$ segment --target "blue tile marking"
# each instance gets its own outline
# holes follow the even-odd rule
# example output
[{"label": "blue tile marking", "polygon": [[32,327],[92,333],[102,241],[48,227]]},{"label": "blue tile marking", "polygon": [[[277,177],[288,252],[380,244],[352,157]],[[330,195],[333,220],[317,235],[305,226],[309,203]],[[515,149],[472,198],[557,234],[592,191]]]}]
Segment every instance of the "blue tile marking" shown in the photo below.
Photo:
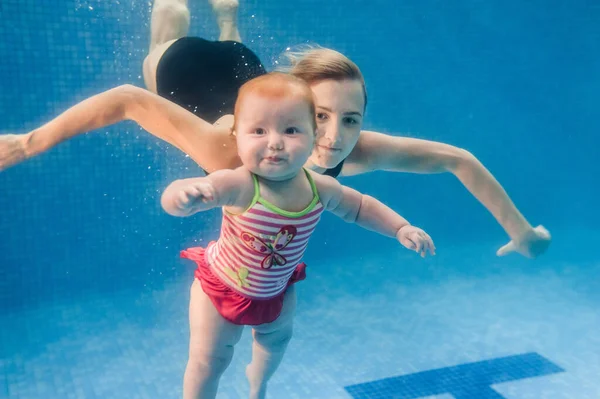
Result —
[{"label": "blue tile marking", "polygon": [[501,395],[492,389],[491,385],[528,378],[563,372],[564,370],[536,353],[523,354],[421,372],[413,374],[388,378],[366,383],[348,386],[344,389],[355,399],[414,399],[443,394],[450,394],[456,399],[503,399]]}]

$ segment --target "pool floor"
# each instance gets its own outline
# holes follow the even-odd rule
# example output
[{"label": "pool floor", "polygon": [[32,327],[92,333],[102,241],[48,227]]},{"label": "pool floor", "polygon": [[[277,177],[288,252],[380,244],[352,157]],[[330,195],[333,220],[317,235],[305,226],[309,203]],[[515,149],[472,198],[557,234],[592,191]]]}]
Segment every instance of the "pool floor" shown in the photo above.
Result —
[{"label": "pool floor", "polygon": [[[534,399],[600,399],[600,321],[598,280],[600,265],[592,262],[566,263],[551,255],[532,261],[516,257],[498,259],[478,247],[454,247],[429,260],[420,260],[413,253],[371,254],[309,264],[308,279],[298,285],[299,304],[294,337],[281,367],[269,384],[269,398],[352,399],[372,398],[381,399],[416,398],[439,399]],[[18,399],[49,398],[181,398],[181,382],[187,355],[187,304],[190,280],[171,282],[159,293],[141,289],[1,315],[0,396]],[[248,328],[236,349],[235,356],[220,385],[219,398],[246,398],[248,390],[244,369],[250,358],[250,336]]]}]

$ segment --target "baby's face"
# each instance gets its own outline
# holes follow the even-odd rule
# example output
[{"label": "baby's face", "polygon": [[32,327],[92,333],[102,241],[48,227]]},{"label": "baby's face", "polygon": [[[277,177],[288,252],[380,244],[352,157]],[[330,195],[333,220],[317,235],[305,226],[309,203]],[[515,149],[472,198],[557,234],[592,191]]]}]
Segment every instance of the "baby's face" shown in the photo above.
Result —
[{"label": "baby's face", "polygon": [[236,119],[236,132],[238,151],[241,160],[245,167],[255,174],[270,180],[285,180],[293,177],[300,171],[312,152],[315,139],[314,124],[309,106],[305,99],[295,95],[275,98],[252,93],[248,93],[243,97]]}]

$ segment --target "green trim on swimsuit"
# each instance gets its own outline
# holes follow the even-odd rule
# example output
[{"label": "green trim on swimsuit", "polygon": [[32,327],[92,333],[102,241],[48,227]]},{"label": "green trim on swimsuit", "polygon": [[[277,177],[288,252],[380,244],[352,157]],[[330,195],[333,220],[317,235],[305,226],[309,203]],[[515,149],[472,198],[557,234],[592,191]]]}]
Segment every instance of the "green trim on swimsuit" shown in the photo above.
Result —
[{"label": "green trim on swimsuit", "polygon": [[258,181],[255,175],[251,173],[252,179],[253,177],[254,189],[254,195],[252,200],[250,204],[240,213],[232,213],[226,210],[225,207],[222,208],[224,213],[231,216],[238,216],[246,212],[250,209],[259,201],[260,197],[260,193]]},{"label": "green trim on swimsuit", "polygon": [[260,196],[259,184],[256,175],[252,174],[253,180],[254,180],[255,194],[253,200],[251,204],[248,208],[249,209],[257,202],[261,204],[270,210],[282,216],[293,218],[301,217],[313,210],[313,209],[319,201],[319,196],[313,178],[307,170],[303,168],[304,171],[309,181],[313,195],[313,198],[311,202],[304,210],[296,212],[288,211],[282,209],[271,203],[265,199]]}]

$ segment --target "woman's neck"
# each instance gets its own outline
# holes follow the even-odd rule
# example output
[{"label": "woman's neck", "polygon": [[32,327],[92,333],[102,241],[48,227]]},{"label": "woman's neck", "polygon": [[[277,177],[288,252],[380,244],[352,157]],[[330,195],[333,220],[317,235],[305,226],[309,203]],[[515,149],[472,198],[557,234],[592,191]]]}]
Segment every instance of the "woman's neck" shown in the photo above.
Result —
[{"label": "woman's neck", "polygon": [[312,162],[310,158],[309,158],[304,165],[304,168],[307,169],[311,170],[320,174],[324,173],[327,169],[319,166]]}]

